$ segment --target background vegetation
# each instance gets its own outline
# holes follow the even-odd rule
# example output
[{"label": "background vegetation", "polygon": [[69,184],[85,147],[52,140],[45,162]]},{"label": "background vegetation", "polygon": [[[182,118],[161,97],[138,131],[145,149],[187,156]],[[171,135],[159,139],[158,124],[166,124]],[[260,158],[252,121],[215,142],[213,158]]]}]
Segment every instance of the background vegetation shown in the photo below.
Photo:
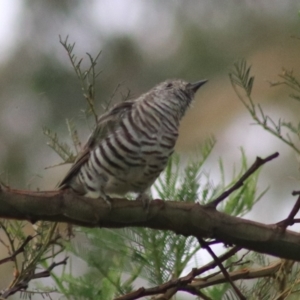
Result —
[{"label": "background vegetation", "polygon": [[[0,78],[0,165],[2,181],[15,188],[52,189],[67,171],[68,166],[44,169],[63,162],[46,144],[47,140],[41,128],[47,127],[59,134],[60,138],[71,145],[65,120],[70,118],[76,125],[80,138],[84,141],[91,129],[93,120],[86,118],[84,111],[86,107],[78,81],[65,52],[58,41],[58,34],[76,42],[77,57],[84,57],[83,66],[88,66],[89,61],[84,52],[89,52],[95,57],[98,51],[102,50],[98,65],[102,72],[96,81],[96,110],[101,112],[103,102],[113,97],[113,101],[119,101],[130,91],[133,96],[137,96],[162,80],[177,77],[192,81],[208,77],[209,83],[199,93],[193,109],[188,113],[182,125],[177,149],[184,159],[194,155],[196,147],[203,144],[212,133],[218,142],[203,167],[210,176],[210,182],[220,183],[219,157],[222,156],[224,175],[231,178],[234,163],[239,169],[241,145],[249,159],[279,151],[282,156],[261,172],[259,188],[262,192],[267,186],[271,187],[266,196],[254,206],[248,218],[269,223],[277,221],[288,213],[293,203],[290,193],[298,184],[298,166],[295,152],[257,126],[249,125],[254,122],[233,91],[228,75],[234,64],[239,58],[246,58],[251,65],[255,80],[252,97],[263,106],[264,110],[275,119],[293,120],[299,117],[299,104],[288,97],[290,91],[286,85],[271,87],[268,81],[276,82],[280,79],[277,74],[285,74],[282,68],[294,71],[295,75],[300,70],[299,41],[291,36],[297,36],[299,25],[296,1],[263,1],[259,3],[228,1],[190,1],[186,2],[176,1],[91,1],[87,2],[75,1],[31,1],[15,2],[10,9],[12,23],[5,23],[6,32],[2,42]],[[0,290],[11,280],[6,276],[13,268],[7,263],[1,271]],[[2,245],[0,251],[6,256],[6,248]],[[268,221],[264,214],[268,210]],[[3,15],[8,11],[1,9]],[[198,259],[205,260],[201,254]],[[74,266],[79,271],[81,266]]]}]

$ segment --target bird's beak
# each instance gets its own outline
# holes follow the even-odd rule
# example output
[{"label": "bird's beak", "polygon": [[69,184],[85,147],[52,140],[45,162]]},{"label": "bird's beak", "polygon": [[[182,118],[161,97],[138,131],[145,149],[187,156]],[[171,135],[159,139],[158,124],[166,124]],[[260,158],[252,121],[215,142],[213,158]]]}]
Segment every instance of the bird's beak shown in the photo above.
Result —
[{"label": "bird's beak", "polygon": [[204,79],[206,80],[202,80],[194,83],[189,83],[189,84],[188,88],[194,92],[195,94],[197,90],[209,80]]}]

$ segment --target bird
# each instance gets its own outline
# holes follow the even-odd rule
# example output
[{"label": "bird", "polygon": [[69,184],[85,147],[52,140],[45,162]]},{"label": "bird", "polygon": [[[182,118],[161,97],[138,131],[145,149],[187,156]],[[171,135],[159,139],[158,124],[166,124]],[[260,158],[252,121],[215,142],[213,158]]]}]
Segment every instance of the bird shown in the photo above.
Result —
[{"label": "bird", "polygon": [[167,165],[168,159],[172,155],[178,136],[179,125],[182,118],[192,102],[197,91],[208,80],[203,80],[192,83],[187,82],[181,79],[165,80],[134,100],[127,100],[117,104],[97,119],[96,125],[82,151],[78,156],[69,171],[59,185],[59,190],[70,189],[77,194],[92,198],[103,198],[111,208],[111,195],[125,196],[128,192],[137,194],[136,200],[142,201],[144,207],[148,207],[152,199],[150,189],[154,182]]}]

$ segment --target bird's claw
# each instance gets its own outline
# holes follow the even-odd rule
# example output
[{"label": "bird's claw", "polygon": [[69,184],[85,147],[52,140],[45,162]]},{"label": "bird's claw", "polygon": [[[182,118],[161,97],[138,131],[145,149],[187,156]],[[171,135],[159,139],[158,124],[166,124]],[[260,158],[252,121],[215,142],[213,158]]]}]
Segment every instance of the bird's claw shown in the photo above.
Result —
[{"label": "bird's claw", "polygon": [[148,194],[142,193],[141,195],[140,193],[136,199],[138,201],[142,201],[143,207],[143,208],[147,210],[148,213],[149,211],[150,203],[152,199]]}]

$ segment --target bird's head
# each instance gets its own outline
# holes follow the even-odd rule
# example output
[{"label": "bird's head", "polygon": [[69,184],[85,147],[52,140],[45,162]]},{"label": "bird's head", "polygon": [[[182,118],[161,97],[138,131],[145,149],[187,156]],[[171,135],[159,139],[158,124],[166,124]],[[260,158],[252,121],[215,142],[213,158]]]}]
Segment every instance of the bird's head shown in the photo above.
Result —
[{"label": "bird's head", "polygon": [[154,89],[156,92],[156,98],[160,101],[171,107],[179,113],[177,115],[180,120],[192,101],[198,89],[207,82],[207,80],[203,80],[192,83],[187,82],[183,80],[177,79],[173,80],[168,80],[157,85]]}]

